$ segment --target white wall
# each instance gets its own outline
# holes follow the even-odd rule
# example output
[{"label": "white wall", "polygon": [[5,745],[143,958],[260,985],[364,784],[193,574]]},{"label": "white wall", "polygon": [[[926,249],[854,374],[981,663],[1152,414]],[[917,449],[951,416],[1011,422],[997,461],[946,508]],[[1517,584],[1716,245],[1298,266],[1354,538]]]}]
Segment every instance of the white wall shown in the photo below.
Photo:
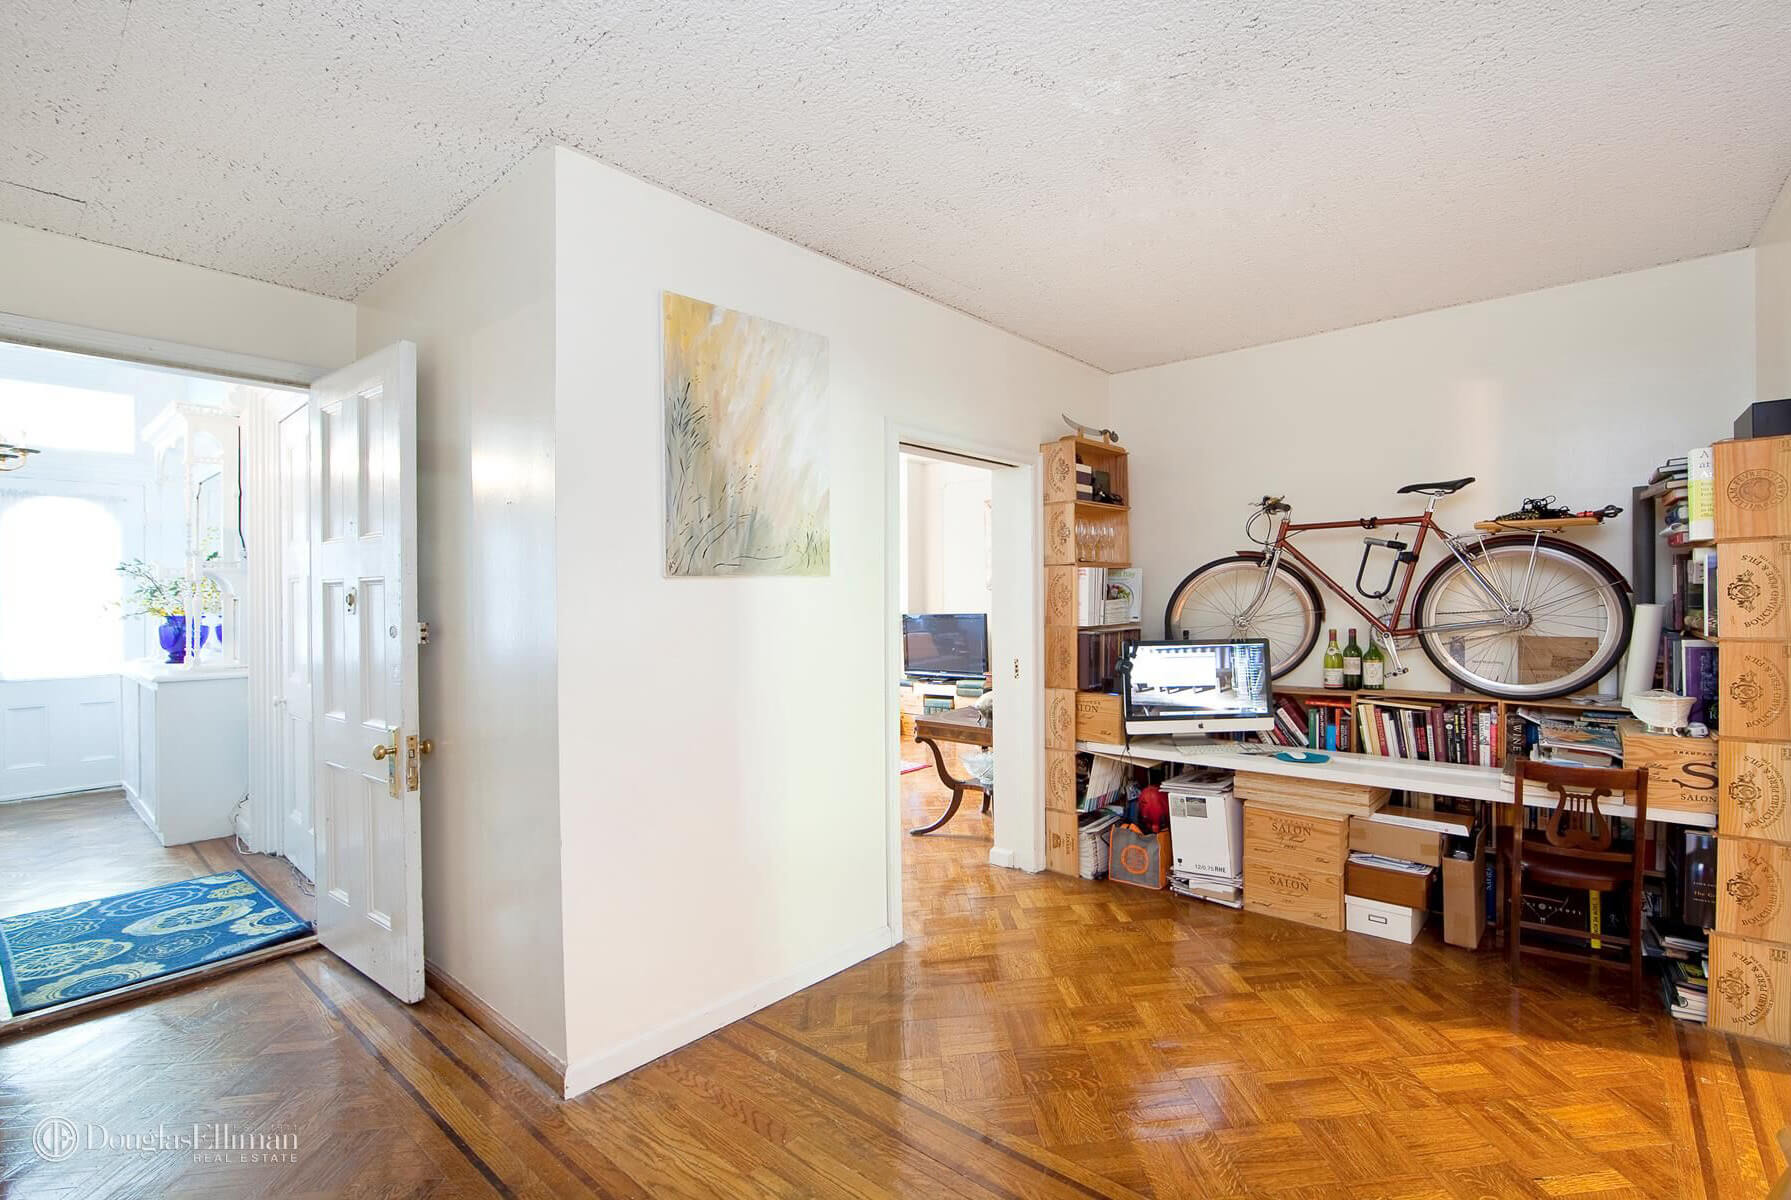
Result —
[{"label": "white wall", "polygon": [[[1399,514],[1422,508],[1392,493],[1403,483],[1470,475],[1478,482],[1439,505],[1438,518],[1454,530],[1517,507],[1526,496],[1554,495],[1573,509],[1630,503],[1630,489],[1667,457],[1727,435],[1734,416],[1754,395],[1754,252],[1738,252],[1118,375],[1111,380],[1111,418],[1130,451],[1134,561],[1145,570],[1147,636],[1157,636],[1171,590],[1194,566],[1247,545],[1241,530],[1251,502],[1266,494],[1286,494],[1297,522]],[[1305,534],[1300,546],[1347,586],[1360,559],[1360,533]],[[1628,515],[1580,539],[1629,573]],[[1404,687],[1443,687],[1445,681],[1414,647]],[[1329,625],[1362,624],[1337,596],[1326,596]],[[1317,682],[1318,654],[1289,680]]]},{"label": "white wall", "polygon": [[[1031,460],[1039,443],[1060,433],[1059,411],[1102,413],[1107,383],[1099,372],[643,183],[571,151],[558,151],[558,457],[558,584],[569,1091],[580,1091],[888,945],[886,761],[895,734],[886,726],[887,608],[896,595],[885,488],[896,479],[889,453],[891,422],[941,431],[968,444],[1018,448]],[[832,574],[827,579],[666,579],[661,575],[661,290],[674,291],[821,333],[830,339]]]},{"label": "white wall", "polygon": [[1757,339],[1756,372],[1757,399],[1765,400],[1791,397],[1791,181],[1787,181],[1753,243],[1757,259],[1756,324]]},{"label": "white wall", "polygon": [[[420,606],[432,636],[420,655],[424,732],[437,748],[425,767],[423,812],[425,955],[556,1057],[566,1051],[562,972],[560,804],[554,602],[554,294],[553,157],[540,152],[369,289],[360,299],[359,346],[363,354],[405,337],[418,343]],[[579,779],[603,776],[603,758],[581,753],[572,763]]]},{"label": "white wall", "polygon": [[986,468],[904,454],[904,610],[910,613],[988,613],[990,606],[991,472]]},{"label": "white wall", "polygon": [[352,304],[178,262],[35,229],[0,223],[0,313],[331,369],[352,361],[355,344],[355,308]]}]

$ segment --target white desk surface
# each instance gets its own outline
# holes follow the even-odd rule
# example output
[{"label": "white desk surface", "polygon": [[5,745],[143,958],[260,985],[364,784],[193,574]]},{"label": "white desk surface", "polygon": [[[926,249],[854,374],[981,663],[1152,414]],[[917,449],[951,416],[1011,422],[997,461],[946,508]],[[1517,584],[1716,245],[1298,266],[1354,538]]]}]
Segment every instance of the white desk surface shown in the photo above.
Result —
[{"label": "white desk surface", "polygon": [[[1380,756],[1326,751],[1326,763],[1289,763],[1269,754],[1247,754],[1235,749],[1182,749],[1167,737],[1137,737],[1127,746],[1079,741],[1076,748],[1083,752],[1143,763],[1178,763],[1363,786],[1422,792],[1508,804],[1513,802],[1513,781],[1498,768],[1391,758]],[[1715,813],[1671,809],[1650,803],[1647,819],[1673,825],[1715,828]],[[1554,809],[1558,797],[1540,785],[1532,782],[1525,794],[1525,806]],[[1625,803],[1603,806],[1607,815],[1632,819],[1635,810]]]}]

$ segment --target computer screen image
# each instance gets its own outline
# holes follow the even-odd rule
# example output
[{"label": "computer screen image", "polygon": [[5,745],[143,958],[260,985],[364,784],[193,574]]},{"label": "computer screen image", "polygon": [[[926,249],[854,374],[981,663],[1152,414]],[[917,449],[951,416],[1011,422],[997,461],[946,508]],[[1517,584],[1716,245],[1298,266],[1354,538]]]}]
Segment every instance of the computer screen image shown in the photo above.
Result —
[{"label": "computer screen image", "polygon": [[1140,642],[1127,659],[1124,672],[1125,719],[1129,733],[1219,732],[1265,730],[1273,727],[1267,641],[1256,639],[1232,641]]}]

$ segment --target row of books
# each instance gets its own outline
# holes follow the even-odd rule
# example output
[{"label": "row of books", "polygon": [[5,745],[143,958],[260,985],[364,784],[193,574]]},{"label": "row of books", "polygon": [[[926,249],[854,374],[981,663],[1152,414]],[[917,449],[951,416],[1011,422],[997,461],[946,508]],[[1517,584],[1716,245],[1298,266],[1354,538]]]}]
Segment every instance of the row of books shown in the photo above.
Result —
[{"label": "row of books", "polygon": [[1281,695],[1275,698],[1276,728],[1263,735],[1262,740],[1281,746],[1376,754],[1384,757],[1496,766],[1500,731],[1496,705],[1477,702],[1431,702],[1396,699],[1350,701],[1345,699],[1304,698]]},{"label": "row of books", "polygon": [[1363,747],[1366,752],[1388,757],[1477,765],[1496,765],[1498,758],[1495,749],[1501,737],[1499,713],[1495,704],[1474,702],[1430,702],[1395,700],[1360,701],[1358,707],[1363,733]]},{"label": "row of books", "polygon": [[1708,541],[1714,537],[1714,461],[1711,447],[1699,447],[1670,459],[1657,468],[1642,496],[1654,499],[1660,526],[1659,533],[1669,545],[1678,546],[1693,542]]},{"label": "row of books", "polygon": [[1694,704],[1688,716],[1689,721],[1717,728],[1718,670],[1717,645],[1711,641],[1669,629],[1663,635],[1659,673],[1663,687],[1679,695],[1694,697]]},{"label": "row of books", "polygon": [[1303,702],[1290,696],[1282,695],[1274,699],[1276,727],[1265,734],[1263,740],[1287,747],[1350,751],[1354,749],[1354,721],[1349,701],[1312,699]]}]

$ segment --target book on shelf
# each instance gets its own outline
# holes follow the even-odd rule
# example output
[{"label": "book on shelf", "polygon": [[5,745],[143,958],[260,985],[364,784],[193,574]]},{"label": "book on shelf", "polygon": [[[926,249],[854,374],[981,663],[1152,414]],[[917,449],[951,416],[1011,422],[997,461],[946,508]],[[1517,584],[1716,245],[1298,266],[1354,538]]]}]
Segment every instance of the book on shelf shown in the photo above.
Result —
[{"label": "book on shelf", "polygon": [[1715,481],[1714,458],[1712,447],[1697,447],[1688,452],[1687,501],[1687,520],[1690,538],[1694,540],[1708,540],[1714,538],[1715,494],[1714,487]]},{"label": "book on shelf", "polygon": [[1104,615],[1107,569],[1098,567],[1077,567],[1076,607],[1077,611],[1076,622],[1078,626],[1097,626],[1105,623]]},{"label": "book on shelf", "polygon": [[1501,735],[1497,705],[1487,701],[1424,701],[1401,698],[1371,699],[1361,697],[1356,706],[1364,752],[1385,757],[1475,765],[1497,765]]},{"label": "book on shelf", "polygon": [[1142,568],[1108,568],[1105,572],[1101,624],[1109,625],[1140,622],[1142,615]]}]

